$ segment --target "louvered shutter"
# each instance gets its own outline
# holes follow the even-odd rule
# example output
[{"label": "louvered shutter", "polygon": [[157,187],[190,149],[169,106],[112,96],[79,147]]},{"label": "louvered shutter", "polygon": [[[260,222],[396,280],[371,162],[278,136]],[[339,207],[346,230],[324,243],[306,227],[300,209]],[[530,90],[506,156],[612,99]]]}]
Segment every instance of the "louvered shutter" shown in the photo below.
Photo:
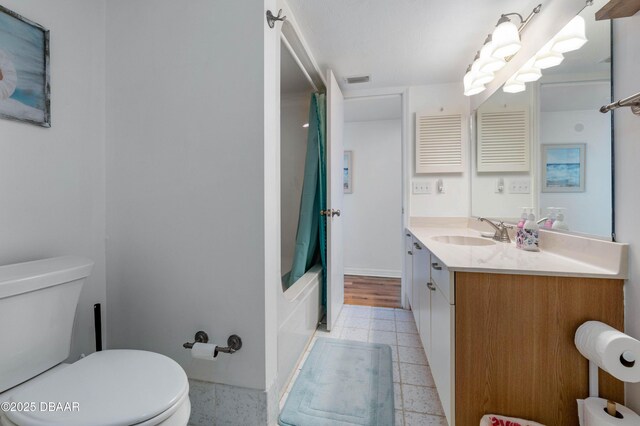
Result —
[{"label": "louvered shutter", "polygon": [[479,172],[530,172],[530,146],[529,111],[527,107],[520,106],[509,109],[492,110],[478,112],[478,121],[477,168]]},{"label": "louvered shutter", "polygon": [[463,131],[463,120],[461,114],[453,114],[447,115],[443,114],[431,115],[418,113],[416,117],[416,173],[462,173],[464,168],[462,139]]}]

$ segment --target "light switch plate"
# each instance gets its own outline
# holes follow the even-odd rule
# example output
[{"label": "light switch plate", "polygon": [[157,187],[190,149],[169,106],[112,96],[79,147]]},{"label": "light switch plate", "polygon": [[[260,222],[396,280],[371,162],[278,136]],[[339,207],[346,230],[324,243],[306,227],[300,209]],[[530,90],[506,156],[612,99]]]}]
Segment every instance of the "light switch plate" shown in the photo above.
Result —
[{"label": "light switch plate", "polygon": [[513,194],[529,194],[531,191],[530,184],[530,180],[526,179],[514,179],[509,182],[509,192]]},{"label": "light switch plate", "polygon": [[415,194],[431,194],[432,192],[432,186],[431,182],[423,181],[413,181],[412,186],[412,193]]}]

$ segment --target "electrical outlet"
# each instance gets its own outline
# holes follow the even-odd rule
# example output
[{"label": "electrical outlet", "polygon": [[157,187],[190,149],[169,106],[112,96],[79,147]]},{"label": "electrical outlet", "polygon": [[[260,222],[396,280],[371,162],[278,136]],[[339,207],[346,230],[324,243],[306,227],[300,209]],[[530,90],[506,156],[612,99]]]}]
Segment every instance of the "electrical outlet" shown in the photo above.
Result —
[{"label": "electrical outlet", "polygon": [[412,190],[413,194],[430,194],[432,193],[431,184],[430,182],[420,181],[414,181],[412,184]]},{"label": "electrical outlet", "polygon": [[509,192],[513,194],[529,194],[531,191],[530,184],[530,180],[526,179],[519,179],[515,180],[511,180],[509,184]]}]

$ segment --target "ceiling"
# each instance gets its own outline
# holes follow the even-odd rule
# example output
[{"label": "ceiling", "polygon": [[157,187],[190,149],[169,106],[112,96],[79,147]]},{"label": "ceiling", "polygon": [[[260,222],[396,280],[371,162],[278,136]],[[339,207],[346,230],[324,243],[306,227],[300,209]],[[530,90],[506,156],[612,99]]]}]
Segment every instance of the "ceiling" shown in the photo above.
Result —
[{"label": "ceiling", "polygon": [[[467,67],[502,13],[517,12],[525,16],[538,4],[540,0],[446,0],[287,0],[314,57],[323,71],[328,68],[333,70],[343,90],[348,90],[457,82],[461,81]],[[371,74],[371,82],[347,85],[344,77]]]}]

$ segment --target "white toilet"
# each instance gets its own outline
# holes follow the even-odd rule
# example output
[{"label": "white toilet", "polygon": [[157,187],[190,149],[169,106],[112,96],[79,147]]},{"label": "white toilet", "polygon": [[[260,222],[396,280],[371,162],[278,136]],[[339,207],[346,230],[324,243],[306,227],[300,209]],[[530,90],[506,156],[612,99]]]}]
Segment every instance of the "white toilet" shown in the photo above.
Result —
[{"label": "white toilet", "polygon": [[69,355],[75,312],[84,279],[90,275],[94,262],[83,258],[67,256],[0,267],[0,426],[34,426],[57,425],[71,426],[142,425],[183,426],[187,424],[191,408],[188,396],[189,387],[185,372],[177,363],[164,355],[139,350],[108,350],[94,353],[72,364],[62,363]]}]

